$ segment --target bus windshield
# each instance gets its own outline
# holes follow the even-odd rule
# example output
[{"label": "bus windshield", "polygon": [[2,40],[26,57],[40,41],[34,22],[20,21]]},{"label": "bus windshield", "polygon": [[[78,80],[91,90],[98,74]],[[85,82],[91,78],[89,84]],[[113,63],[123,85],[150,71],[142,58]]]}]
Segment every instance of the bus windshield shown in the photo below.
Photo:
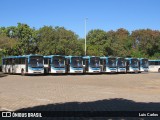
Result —
[{"label": "bus windshield", "polygon": [[118,58],[118,62],[117,63],[118,67],[125,67],[125,59],[123,58]]},{"label": "bus windshield", "polygon": [[115,68],[116,68],[116,58],[108,58],[108,67]]},{"label": "bus windshield", "polygon": [[72,57],[71,60],[71,64],[73,68],[82,68],[83,67],[82,64],[82,57]]},{"label": "bus windshield", "polygon": [[64,68],[65,66],[65,58],[62,56],[54,56],[53,59],[52,63],[55,68]]},{"label": "bus windshield", "polygon": [[100,58],[98,57],[91,57],[90,60],[90,66],[93,68],[97,68],[101,66],[99,66]]},{"label": "bus windshield", "polygon": [[148,68],[149,65],[148,60],[149,59],[142,59],[142,67],[147,68]]},{"label": "bus windshield", "polygon": [[29,66],[34,68],[43,67],[43,56],[30,56],[29,62]]},{"label": "bus windshield", "polygon": [[136,68],[138,68],[139,64],[138,63],[138,59],[131,59],[131,67]]}]

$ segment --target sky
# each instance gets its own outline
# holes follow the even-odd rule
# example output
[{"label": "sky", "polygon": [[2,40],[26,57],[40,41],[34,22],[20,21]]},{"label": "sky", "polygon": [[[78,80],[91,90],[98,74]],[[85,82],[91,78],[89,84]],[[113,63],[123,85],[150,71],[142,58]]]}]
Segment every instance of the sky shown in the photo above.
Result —
[{"label": "sky", "polygon": [[116,30],[120,28],[126,29],[130,32],[137,29],[145,29],[149,28],[155,30],[160,30],[160,0],[0,0],[0,27],[17,26],[18,22],[27,24],[31,27],[38,29],[46,25],[56,27],[54,26],[59,26],[64,27],[69,30],[71,30],[77,34],[80,38],[84,38],[85,34],[85,19],[87,18],[86,24],[86,28],[87,32],[93,29],[101,29],[107,31],[112,30]]}]

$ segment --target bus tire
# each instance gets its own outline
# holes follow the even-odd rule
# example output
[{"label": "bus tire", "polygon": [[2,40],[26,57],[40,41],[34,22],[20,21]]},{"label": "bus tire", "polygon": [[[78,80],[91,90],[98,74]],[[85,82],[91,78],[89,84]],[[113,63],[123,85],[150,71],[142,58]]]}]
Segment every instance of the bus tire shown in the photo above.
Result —
[{"label": "bus tire", "polygon": [[21,75],[24,76],[25,74],[24,73],[24,69],[21,70]]},{"label": "bus tire", "polygon": [[159,74],[160,72],[160,67],[158,70]]}]

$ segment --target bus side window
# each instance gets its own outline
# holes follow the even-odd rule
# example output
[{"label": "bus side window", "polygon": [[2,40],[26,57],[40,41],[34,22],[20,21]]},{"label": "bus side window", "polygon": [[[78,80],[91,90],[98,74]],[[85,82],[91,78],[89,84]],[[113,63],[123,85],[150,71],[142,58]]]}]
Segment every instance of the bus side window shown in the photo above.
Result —
[{"label": "bus side window", "polygon": [[7,58],[6,61],[6,65],[9,65],[9,58]]},{"label": "bus side window", "polygon": [[155,65],[155,62],[153,61],[149,61],[149,65]]},{"label": "bus side window", "polygon": [[6,59],[3,59],[3,65],[7,64],[6,63]]},{"label": "bus side window", "polygon": [[7,65],[8,64],[8,60],[6,58],[5,60],[5,64]]},{"label": "bus side window", "polygon": [[44,58],[44,64],[48,64],[49,60],[48,62],[48,58]]},{"label": "bus side window", "polygon": [[19,64],[19,58],[16,58],[15,60],[15,64]]},{"label": "bus side window", "polygon": [[158,61],[155,61],[155,65],[158,65]]},{"label": "bus side window", "polygon": [[20,61],[22,61],[20,57],[19,60],[19,64],[23,63]]},{"label": "bus side window", "polygon": [[9,58],[8,61],[8,65],[12,65],[12,58]]},{"label": "bus side window", "polygon": [[49,66],[51,63],[51,58],[49,58],[48,60]]},{"label": "bus side window", "polygon": [[21,64],[21,60],[22,59],[18,58],[19,64]]},{"label": "bus side window", "polygon": [[25,58],[21,58],[21,64],[25,64]]},{"label": "bus side window", "polygon": [[15,63],[15,60],[17,59],[13,58],[12,61],[12,65],[16,64]]}]

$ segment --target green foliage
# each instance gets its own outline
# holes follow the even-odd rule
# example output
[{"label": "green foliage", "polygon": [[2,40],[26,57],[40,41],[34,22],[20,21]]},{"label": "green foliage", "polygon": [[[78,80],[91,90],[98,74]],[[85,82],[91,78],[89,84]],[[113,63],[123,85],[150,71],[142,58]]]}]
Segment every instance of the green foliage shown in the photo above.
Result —
[{"label": "green foliage", "polygon": [[[80,39],[73,31],[65,29],[64,27],[59,27],[45,26],[37,30],[35,28],[31,28],[26,24],[18,23],[18,26],[2,27],[0,29],[0,57],[8,55],[14,55],[33,54],[37,54],[48,55],[52,54],[69,55],[84,55],[84,43],[85,43],[84,39]],[[92,30],[88,32],[87,37],[87,55],[102,56],[123,56],[121,57],[129,56],[141,58],[142,57],[153,59],[160,59],[160,31],[153,30],[149,29],[142,29],[133,31],[130,33],[125,29],[121,28],[115,31],[112,30],[107,32],[103,30],[99,29]]]},{"label": "green foliage", "polygon": [[3,55],[1,49],[0,51],[0,66],[2,63],[2,59]]},{"label": "green foliage", "polygon": [[141,56],[145,55],[149,57],[150,58],[158,58],[158,54],[160,53],[160,32],[158,31],[148,29],[144,30],[146,29],[142,29],[140,30],[136,30],[132,32],[131,36],[133,41],[133,45],[136,50],[141,52]]},{"label": "green foliage", "polygon": [[81,41],[78,41],[78,36],[74,34],[75,33],[62,27],[56,27],[54,28],[50,26],[45,26],[41,28],[40,29],[38,33],[39,33],[39,37],[38,48],[41,54],[47,55],[52,54],[69,55],[82,55],[83,50],[82,49],[82,45]]},{"label": "green foliage", "polygon": [[88,33],[87,38],[87,55],[102,56],[107,54],[105,50],[105,47],[107,46],[103,45],[107,43],[107,36],[106,32],[102,30],[96,29],[97,30],[92,30]]}]

